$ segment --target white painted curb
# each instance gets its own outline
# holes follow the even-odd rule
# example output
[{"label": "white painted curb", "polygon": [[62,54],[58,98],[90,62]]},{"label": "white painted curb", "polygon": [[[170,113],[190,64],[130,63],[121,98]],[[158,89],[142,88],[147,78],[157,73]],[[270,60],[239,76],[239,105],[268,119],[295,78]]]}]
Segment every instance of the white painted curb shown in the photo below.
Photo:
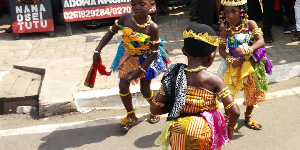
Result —
[{"label": "white painted curb", "polygon": [[[74,93],[73,95],[73,99],[75,102],[78,111],[83,113],[88,112],[93,110],[114,109],[123,109],[124,107],[120,99],[119,94],[119,88],[110,88],[112,89],[108,89],[89,91]],[[294,63],[279,65],[277,65],[272,68],[272,75],[267,75],[267,79],[269,83],[277,82],[285,80],[287,80],[293,77],[300,76],[300,62],[296,62]],[[137,96],[140,90],[140,85],[139,84],[135,85],[131,85],[130,90],[133,95],[133,104],[135,107],[138,106],[145,106],[149,105],[143,97],[139,96]],[[161,84],[160,82],[153,82],[151,85],[151,89],[154,90],[158,90]]]}]

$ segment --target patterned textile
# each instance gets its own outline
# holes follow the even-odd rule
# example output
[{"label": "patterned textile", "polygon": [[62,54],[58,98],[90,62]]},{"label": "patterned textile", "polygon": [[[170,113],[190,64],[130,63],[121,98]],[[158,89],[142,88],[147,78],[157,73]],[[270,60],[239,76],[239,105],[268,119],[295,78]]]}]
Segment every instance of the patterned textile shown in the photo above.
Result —
[{"label": "patterned textile", "polygon": [[200,147],[204,149],[211,149],[211,145],[212,141],[211,136],[211,130],[206,121],[203,117],[190,116],[188,117],[183,117],[179,118],[175,121],[174,122],[170,128],[170,141],[171,149],[174,150],[181,150],[196,149],[200,149]]},{"label": "patterned textile", "polygon": [[[121,31],[123,34],[120,45],[119,45],[117,53],[111,66],[112,71],[119,71],[119,78],[129,78],[131,77],[127,74],[131,71],[138,69],[145,61],[151,53],[150,52],[150,47],[149,43],[150,39],[150,36],[145,34],[133,31],[131,28],[127,27],[121,26]],[[139,78],[132,82],[134,85],[138,82],[140,78],[145,78],[146,80],[150,80],[157,77],[162,72],[166,71],[167,67],[166,61],[167,62],[171,62],[168,60],[168,56],[165,49],[161,47],[163,46],[162,42],[159,48],[160,52],[156,57],[149,67],[145,69],[146,73],[141,75]]]},{"label": "patterned textile", "polygon": [[254,78],[252,74],[248,76],[247,83],[244,84],[244,94],[245,100],[243,104],[245,106],[249,106],[256,105],[258,103],[262,102],[266,100],[266,96],[265,92],[259,92],[256,88],[256,86]]},{"label": "patterned textile", "polygon": [[150,39],[150,36],[143,33],[141,33],[134,31],[130,28],[129,27],[121,26],[121,31],[123,34],[121,41],[123,41],[123,46],[126,51],[129,55],[143,55],[149,52],[150,51],[150,47],[149,43]]},{"label": "patterned textile", "polygon": [[238,94],[238,92],[242,90],[244,86],[243,84],[244,80],[244,78],[251,74],[255,71],[253,67],[252,66],[250,61],[244,61],[244,62],[241,67],[235,67],[229,66],[226,71],[222,79],[231,92],[234,97]]},{"label": "patterned textile", "polygon": [[219,105],[216,98],[216,94],[210,91],[200,87],[196,87],[188,86],[186,92],[186,103],[182,110],[179,114],[199,114],[199,116],[191,116],[181,117],[174,121],[172,125],[169,130],[171,131],[170,138],[170,142],[172,149],[201,149],[199,148],[208,149],[216,149],[221,146],[229,142],[226,129],[226,125],[223,117],[221,113],[217,110]]},{"label": "patterned textile", "polygon": [[202,116],[207,120],[208,124],[212,131],[211,132],[212,138],[212,142],[211,149],[214,150],[223,145],[226,145],[230,140],[228,136],[226,125],[226,123],[222,114],[220,111],[216,110],[217,111],[206,111],[202,113],[201,112],[201,117]]},{"label": "patterned textile", "polygon": [[[168,99],[166,104],[169,105],[169,112],[167,120],[167,124],[161,135],[155,140],[155,145],[162,145],[164,149],[167,149],[167,143],[169,140],[172,149],[176,150],[193,149],[202,149],[206,150],[215,149],[220,149],[220,146],[225,145],[229,141],[227,136],[224,118],[223,118],[222,114],[216,111],[219,107],[218,102],[217,93],[214,93],[204,88],[191,86],[186,86],[186,77],[184,69],[187,66],[183,64],[174,64],[169,67],[162,80],[162,85],[161,89],[164,89],[164,92],[159,92],[168,95],[172,95],[171,89],[175,91],[175,95],[173,99]],[[176,79],[175,89],[172,89],[171,82],[172,78],[172,74],[177,75],[177,74],[173,72],[177,67],[178,75]],[[171,101],[174,101],[172,105]],[[201,112],[203,116],[200,115]],[[178,117],[179,113],[181,115]],[[212,133],[212,129],[214,130]]]},{"label": "patterned textile", "polygon": [[[185,104],[185,99],[187,86],[187,82],[185,73],[184,68],[187,66],[184,64],[174,64],[170,66],[164,75],[162,81],[161,81],[164,86],[166,94],[167,94],[171,96],[169,100],[168,98],[169,111],[170,109],[167,119],[167,121],[174,120],[176,120],[179,115],[180,111],[181,111]],[[174,89],[171,89],[171,81],[172,77],[176,78],[176,82],[174,86]],[[178,73],[176,76],[173,76],[174,75],[174,71],[177,69]],[[173,90],[174,96],[172,93],[171,95],[171,90]],[[176,67],[177,67],[179,68],[175,68]]]},{"label": "patterned textile", "polygon": [[[139,69],[140,63],[138,57],[128,57],[124,63],[122,65],[120,70],[119,71],[119,78],[127,79],[131,77],[128,73],[129,72],[134,70]],[[132,81],[130,81],[134,84],[138,83],[139,79],[139,78],[137,79]],[[142,78],[145,76],[144,73],[139,77]]]},{"label": "patterned textile", "polygon": [[244,87],[244,81],[248,81],[246,79],[251,73],[252,75],[253,73],[256,84],[256,90],[258,90],[258,92],[262,92],[268,90],[268,84],[266,78],[266,70],[269,75],[272,71],[271,69],[273,66],[271,62],[266,54],[266,51],[264,46],[254,51],[252,57],[246,56],[241,56],[236,54],[235,51],[236,48],[241,47],[246,48],[251,45],[255,42],[251,32],[248,33],[250,34],[244,34],[242,33],[233,35],[232,37],[227,36],[227,46],[229,49],[229,54],[234,57],[237,58],[242,58],[245,60],[241,67],[234,67],[230,66],[226,68],[224,65],[219,68],[221,74],[222,67],[227,69],[222,78],[231,91],[233,96],[236,96],[238,92],[242,90]]}]

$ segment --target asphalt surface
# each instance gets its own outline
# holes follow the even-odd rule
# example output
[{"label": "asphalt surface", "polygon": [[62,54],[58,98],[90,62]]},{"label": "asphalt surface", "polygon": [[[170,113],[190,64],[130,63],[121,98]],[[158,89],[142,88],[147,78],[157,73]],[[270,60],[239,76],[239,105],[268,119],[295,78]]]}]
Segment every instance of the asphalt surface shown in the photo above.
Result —
[{"label": "asphalt surface", "polygon": [[[37,119],[34,113],[21,115],[17,114],[4,115],[0,116],[0,150],[14,150],[18,149],[29,150],[37,149],[42,150],[63,150],[68,149],[127,150],[143,149],[156,150],[161,149],[153,144],[154,140],[159,136],[164,127],[165,123],[166,115],[163,115],[161,121],[156,124],[149,124],[147,121],[149,107],[138,107],[136,112],[139,119],[133,128],[126,133],[120,131],[119,126],[120,120],[125,114],[125,110],[109,110],[95,111],[87,113],[78,113],[78,112],[55,116],[42,119]],[[244,115],[240,116],[238,129],[235,131],[234,138],[224,149],[233,150],[237,149],[246,150],[293,150],[300,149],[300,145],[299,141],[300,137],[299,119],[300,94],[298,89],[300,88],[300,76],[289,80],[279,82],[270,85],[270,90],[268,91],[269,99],[259,105],[260,109],[255,109],[253,116],[263,127],[262,131],[257,131],[249,129],[245,126],[244,119]],[[242,114],[245,110],[244,106],[239,105]]]}]

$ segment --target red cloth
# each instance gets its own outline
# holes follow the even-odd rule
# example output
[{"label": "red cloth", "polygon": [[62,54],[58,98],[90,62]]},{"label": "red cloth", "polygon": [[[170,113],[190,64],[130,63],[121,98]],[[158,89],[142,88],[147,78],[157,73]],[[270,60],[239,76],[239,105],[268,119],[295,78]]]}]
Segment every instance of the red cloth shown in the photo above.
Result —
[{"label": "red cloth", "polygon": [[101,59],[98,63],[98,66],[97,66],[93,64],[92,64],[90,69],[85,80],[84,85],[88,87],[93,88],[95,83],[97,73],[97,69],[98,71],[101,74],[99,75],[103,75],[110,76],[111,74],[111,72],[106,72],[106,67],[102,64],[102,60]]}]

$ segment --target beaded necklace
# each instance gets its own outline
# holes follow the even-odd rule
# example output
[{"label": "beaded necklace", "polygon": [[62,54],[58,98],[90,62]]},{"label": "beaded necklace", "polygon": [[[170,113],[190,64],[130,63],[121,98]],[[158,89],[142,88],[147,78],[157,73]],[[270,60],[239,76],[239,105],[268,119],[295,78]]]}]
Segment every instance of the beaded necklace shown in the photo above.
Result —
[{"label": "beaded necklace", "polygon": [[184,69],[186,72],[195,73],[199,72],[203,70],[206,70],[208,68],[200,66],[199,67],[190,69],[186,68]]},{"label": "beaded necklace", "polygon": [[[226,31],[231,31],[232,35],[237,34],[239,34],[243,31],[248,31],[248,28],[246,28],[244,23],[240,24],[238,27],[234,27],[236,28],[234,29],[238,31],[233,31],[232,28],[233,27],[235,26],[230,26],[230,28],[227,28]],[[240,26],[241,28],[239,31]]]},{"label": "beaded necklace", "polygon": [[132,19],[139,28],[147,28],[145,27],[150,26],[151,17],[149,14],[147,17],[147,22],[141,25],[135,20],[134,16],[133,14]]}]

